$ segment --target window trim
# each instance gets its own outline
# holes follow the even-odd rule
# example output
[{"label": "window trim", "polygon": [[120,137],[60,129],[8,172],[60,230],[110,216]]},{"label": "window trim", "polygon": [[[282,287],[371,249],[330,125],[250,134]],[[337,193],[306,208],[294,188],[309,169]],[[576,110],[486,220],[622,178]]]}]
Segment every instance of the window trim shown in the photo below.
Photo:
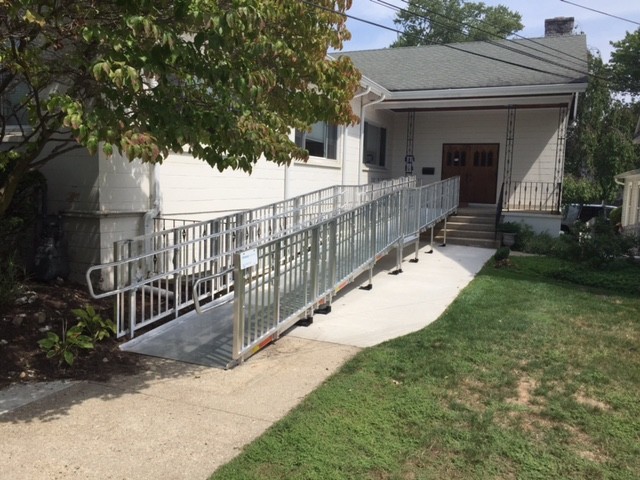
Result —
[{"label": "window trim", "polygon": [[[316,156],[310,154],[307,160],[295,159],[294,162],[297,165],[303,165],[338,169],[342,168],[342,148],[344,144],[346,135],[346,127],[339,125],[335,125],[327,124],[336,128],[336,138],[335,142],[336,154],[336,159],[332,158]],[[299,131],[295,130],[293,132],[293,141],[299,146],[300,146],[296,140],[296,137]],[[328,137],[325,141],[325,148],[328,148]],[[304,132],[301,137],[305,139],[306,132]],[[326,124],[328,122],[322,122]]]}]

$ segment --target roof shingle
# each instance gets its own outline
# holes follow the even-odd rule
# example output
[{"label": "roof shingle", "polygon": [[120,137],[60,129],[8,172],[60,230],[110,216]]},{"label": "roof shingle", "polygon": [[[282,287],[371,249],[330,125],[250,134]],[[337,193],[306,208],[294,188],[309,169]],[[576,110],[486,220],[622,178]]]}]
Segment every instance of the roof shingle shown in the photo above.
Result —
[{"label": "roof shingle", "polygon": [[436,45],[334,53],[333,56],[349,56],[361,73],[390,91],[412,91],[471,88],[579,83],[587,83],[587,54],[586,37],[582,35],[564,36],[517,40],[500,40],[489,42],[472,42],[443,45]]}]

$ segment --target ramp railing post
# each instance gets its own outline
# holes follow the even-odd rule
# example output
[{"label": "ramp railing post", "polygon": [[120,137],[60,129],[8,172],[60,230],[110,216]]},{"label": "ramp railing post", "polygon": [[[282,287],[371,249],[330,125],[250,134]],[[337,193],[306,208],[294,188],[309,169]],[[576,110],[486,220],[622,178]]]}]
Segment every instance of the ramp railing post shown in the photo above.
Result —
[{"label": "ramp railing post", "polygon": [[275,263],[274,268],[274,289],[273,293],[275,306],[274,306],[276,318],[274,323],[279,324],[281,320],[281,297],[280,293],[281,273],[281,260],[282,242],[283,241],[279,240],[276,245],[275,255],[274,260]]},{"label": "ramp railing post", "polygon": [[421,202],[422,196],[422,189],[418,189],[414,191],[417,198],[415,206],[416,206],[416,220],[415,224],[416,232],[415,247],[414,258],[410,261],[413,263],[417,263],[419,260],[419,250],[420,234],[422,226],[421,217],[421,212],[422,206]]},{"label": "ramp railing post", "polygon": [[402,272],[402,264],[406,219],[405,215],[407,206],[405,190],[399,190],[399,200],[398,204],[399,208],[398,217],[399,217],[398,232],[398,238],[396,250],[396,269],[390,273],[396,275]]},{"label": "ramp railing post", "polygon": [[310,295],[312,299],[317,299],[319,292],[318,284],[319,266],[319,228],[317,227],[312,230],[311,246],[310,259],[310,270],[311,280]]},{"label": "ramp railing post", "polygon": [[233,347],[232,356],[233,360],[237,360],[240,356],[243,348],[244,328],[244,314],[245,292],[245,277],[244,272],[241,267],[240,254],[234,254],[234,304],[233,327]]},{"label": "ramp railing post", "polygon": [[181,229],[175,229],[173,237],[174,252],[173,265],[175,273],[174,276],[174,284],[175,312],[175,316],[177,319],[179,309],[178,307],[181,303],[181,266],[181,234],[180,236]]},{"label": "ramp railing post", "polygon": [[366,288],[370,289],[372,288],[373,280],[373,273],[376,261],[377,247],[377,228],[378,206],[378,202],[373,202],[370,206],[369,212],[370,234],[370,259],[371,257],[369,272],[369,284]]},{"label": "ramp railing post", "polygon": [[333,219],[329,225],[329,233],[330,231],[329,240],[329,273],[330,285],[335,285],[337,282],[337,240],[337,219]]}]

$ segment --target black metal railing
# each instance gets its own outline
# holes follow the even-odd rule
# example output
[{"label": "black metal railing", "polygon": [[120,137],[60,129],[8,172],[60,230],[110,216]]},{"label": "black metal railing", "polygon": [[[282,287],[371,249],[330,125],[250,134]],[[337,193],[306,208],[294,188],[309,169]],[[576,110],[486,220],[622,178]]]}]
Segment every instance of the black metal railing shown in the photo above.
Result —
[{"label": "black metal railing", "polygon": [[496,210],[495,225],[495,239],[497,239],[498,233],[497,229],[501,219],[503,209],[503,205],[504,195],[505,184],[503,182],[500,192],[499,198],[497,204]]},{"label": "black metal railing", "polygon": [[561,191],[562,184],[550,182],[529,182],[512,181],[503,184],[499,203],[504,211],[522,211],[552,213],[560,213]]}]

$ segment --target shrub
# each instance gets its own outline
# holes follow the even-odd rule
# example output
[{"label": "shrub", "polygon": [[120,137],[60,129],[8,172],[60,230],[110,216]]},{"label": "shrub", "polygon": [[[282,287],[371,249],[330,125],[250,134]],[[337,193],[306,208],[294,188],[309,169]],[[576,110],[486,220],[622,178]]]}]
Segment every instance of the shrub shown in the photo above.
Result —
[{"label": "shrub", "polygon": [[609,215],[609,220],[612,225],[616,228],[621,224],[622,220],[622,207],[617,207],[611,211]]},{"label": "shrub", "polygon": [[544,255],[553,255],[558,249],[558,244],[560,240],[546,233],[534,234],[530,228],[529,230],[529,234],[525,235],[520,241],[521,245],[521,250],[528,253]]},{"label": "shrub", "polygon": [[510,251],[509,247],[504,246],[499,248],[498,248],[495,254],[494,255],[494,259],[497,263],[498,262],[508,259],[509,255],[510,255]]},{"label": "shrub", "polygon": [[83,327],[76,325],[72,328],[66,329],[66,324],[63,324],[62,337],[53,332],[47,332],[47,337],[38,341],[40,348],[46,352],[46,356],[51,359],[58,358],[58,364],[61,365],[63,361],[72,366],[80,349],[93,349],[94,347],[90,337],[83,334]]},{"label": "shrub", "polygon": [[589,263],[593,266],[599,267],[621,257],[627,256],[634,245],[634,237],[617,234],[614,227],[605,219],[600,217],[595,219],[593,227],[578,221],[572,228],[569,234],[561,237],[564,243],[560,258],[564,258]]},{"label": "shrub", "polygon": [[71,311],[79,320],[78,324],[94,341],[100,341],[116,333],[116,327],[114,322],[109,319],[103,319],[95,310],[91,305],[87,305],[84,309],[75,309]]},{"label": "shrub", "polygon": [[46,337],[38,341],[40,348],[46,352],[47,358],[57,358],[59,365],[64,361],[71,367],[80,351],[94,349],[95,343],[105,339],[116,333],[116,327],[113,321],[101,317],[90,304],[83,309],[75,309],[72,311],[79,321],[72,327],[66,330],[66,322],[64,322],[61,336],[53,332],[48,332]]},{"label": "shrub", "polygon": [[562,187],[562,192],[563,202],[568,203],[597,203],[601,201],[602,197],[602,188],[594,181],[582,178],[576,178],[567,174],[564,179]]},{"label": "shrub", "polygon": [[521,228],[521,224],[513,222],[502,222],[498,224],[497,230],[498,232],[507,233],[513,233],[517,234],[519,233]]},{"label": "shrub", "polygon": [[6,258],[0,258],[0,313],[2,313],[13,305],[21,289],[20,276],[21,270],[14,260],[13,256]]}]

